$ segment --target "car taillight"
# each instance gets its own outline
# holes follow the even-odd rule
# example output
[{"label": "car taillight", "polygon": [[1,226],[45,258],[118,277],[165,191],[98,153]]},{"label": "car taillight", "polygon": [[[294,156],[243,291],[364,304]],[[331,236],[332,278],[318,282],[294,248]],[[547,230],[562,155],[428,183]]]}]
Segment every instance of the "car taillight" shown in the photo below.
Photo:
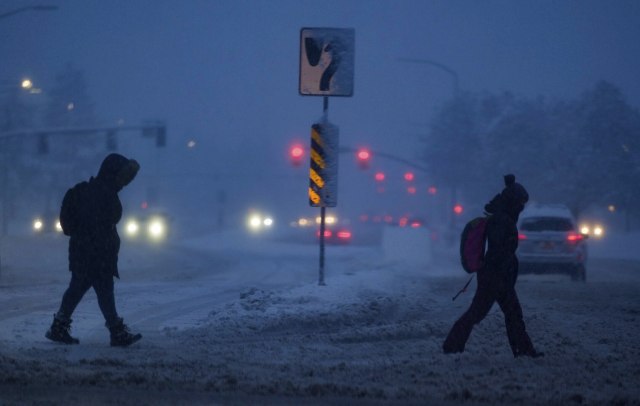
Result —
[{"label": "car taillight", "polygon": [[524,234],[520,233],[518,235],[518,239],[521,240],[526,240],[527,238],[528,237]]},{"label": "car taillight", "polygon": [[[324,232],[324,236],[325,238],[329,238],[333,235],[332,234],[331,230],[325,230]],[[320,233],[319,229],[316,233],[316,236],[319,237],[320,237]]]},{"label": "car taillight", "polygon": [[351,232],[346,230],[342,230],[337,233],[337,237],[341,239],[350,239],[351,237]]},{"label": "car taillight", "polygon": [[421,224],[419,221],[415,221],[413,222],[412,222],[410,226],[412,227],[410,228],[418,228],[422,225]]},{"label": "car taillight", "polygon": [[575,243],[580,241],[584,238],[582,234],[574,233],[575,232],[571,232],[567,234],[567,241]]}]

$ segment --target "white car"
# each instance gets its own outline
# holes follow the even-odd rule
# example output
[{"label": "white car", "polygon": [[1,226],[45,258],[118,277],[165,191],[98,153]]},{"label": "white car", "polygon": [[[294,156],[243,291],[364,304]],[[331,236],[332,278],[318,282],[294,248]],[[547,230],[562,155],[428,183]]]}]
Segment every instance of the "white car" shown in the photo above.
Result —
[{"label": "white car", "polygon": [[520,265],[520,273],[564,273],[570,275],[573,281],[586,281],[587,244],[586,243],[587,236],[581,233],[573,216],[569,209],[563,205],[539,205],[533,204],[526,207],[520,215],[518,224],[519,236],[519,245],[517,253]]}]

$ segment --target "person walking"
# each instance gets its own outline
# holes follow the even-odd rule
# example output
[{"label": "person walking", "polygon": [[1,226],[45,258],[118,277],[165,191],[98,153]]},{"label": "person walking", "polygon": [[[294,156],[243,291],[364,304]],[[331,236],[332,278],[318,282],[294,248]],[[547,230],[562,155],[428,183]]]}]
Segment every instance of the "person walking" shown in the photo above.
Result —
[{"label": "person walking", "polygon": [[68,344],[78,344],[80,340],[70,335],[71,316],[86,292],[92,287],[96,293],[100,309],[110,332],[110,346],[126,347],[143,338],[141,334],[132,334],[116,311],[114,292],[114,277],[119,278],[117,261],[120,245],[120,240],[116,226],[122,216],[122,206],[117,193],[134,179],[140,167],[137,161],[126,158],[120,154],[112,153],[104,159],[96,177],[91,177],[89,181],[81,182],[68,190],[63,199],[60,215],[60,221],[64,234],[70,237],[68,252],[71,280],[64,294],[58,311],[54,315],[52,325],[44,336],[53,341]]},{"label": "person walking", "polygon": [[515,253],[518,245],[518,235],[517,224],[518,218],[529,198],[527,191],[521,184],[515,182],[515,175],[504,175],[505,188],[485,206],[485,211],[489,216],[487,227],[487,239],[488,243],[484,267],[477,272],[477,289],[469,309],[455,322],[443,344],[444,353],[458,353],[463,352],[474,325],[479,323],[484,319],[496,301],[504,314],[508,340],[514,357],[525,356],[538,357],[544,354],[536,351],[526,330],[521,307],[515,289],[518,272],[518,261]]}]

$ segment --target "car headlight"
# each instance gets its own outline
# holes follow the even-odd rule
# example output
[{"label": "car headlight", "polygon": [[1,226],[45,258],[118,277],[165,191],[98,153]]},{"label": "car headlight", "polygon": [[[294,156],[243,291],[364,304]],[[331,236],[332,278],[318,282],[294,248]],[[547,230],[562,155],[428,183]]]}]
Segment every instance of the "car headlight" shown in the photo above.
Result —
[{"label": "car headlight", "polygon": [[33,223],[33,229],[38,232],[42,231],[44,226],[44,224],[42,220],[40,219],[35,219]]},{"label": "car headlight", "polygon": [[593,230],[593,233],[595,237],[602,237],[604,233],[604,231],[602,227],[600,226],[595,226]]},{"label": "car headlight", "polygon": [[259,232],[263,230],[271,228],[274,224],[274,220],[272,216],[265,215],[258,213],[251,213],[247,218],[247,228],[252,232]]},{"label": "car headlight", "polygon": [[159,218],[151,219],[147,227],[147,231],[149,235],[152,239],[159,239],[164,237],[166,231],[166,227],[164,221]]},{"label": "car headlight", "polygon": [[261,228],[262,223],[262,219],[260,215],[255,214],[250,216],[247,222],[247,224],[250,230],[252,230],[256,231]]},{"label": "car headlight", "polygon": [[590,225],[592,224],[583,224],[580,229],[580,231],[582,234],[591,236],[597,238],[602,238],[604,235],[604,227],[600,225],[596,224]]},{"label": "car headlight", "polygon": [[136,236],[138,233],[139,229],[139,225],[137,221],[132,219],[126,222],[125,228],[126,234],[130,236]]}]

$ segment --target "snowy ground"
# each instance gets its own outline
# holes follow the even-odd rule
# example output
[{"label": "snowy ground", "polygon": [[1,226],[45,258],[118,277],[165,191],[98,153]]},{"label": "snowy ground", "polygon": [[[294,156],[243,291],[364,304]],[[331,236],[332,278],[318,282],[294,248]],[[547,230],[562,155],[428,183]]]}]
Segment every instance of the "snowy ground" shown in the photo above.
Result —
[{"label": "snowy ground", "polygon": [[124,243],[120,262],[123,279],[115,284],[119,310],[131,328],[144,334],[142,341],[127,349],[111,349],[93,292],[89,292],[74,315],[73,334],[81,338],[81,345],[66,346],[50,343],[43,337],[68,281],[65,239],[2,239],[3,269],[0,278],[0,404],[296,404],[617,404],[640,404],[640,260],[637,235],[593,243],[587,283],[576,283],[563,276],[522,275],[517,286],[529,332],[537,348],[547,354],[541,359],[515,359],[510,355],[500,311],[497,306],[473,332],[464,355],[442,355],[440,345],[452,323],[469,306],[474,286],[453,303],[450,299],[468,279],[451,254],[435,250],[431,264],[391,261],[378,246],[327,247],[326,286],[317,286],[318,246],[268,241],[258,244],[234,234],[216,234],[160,250]]}]

